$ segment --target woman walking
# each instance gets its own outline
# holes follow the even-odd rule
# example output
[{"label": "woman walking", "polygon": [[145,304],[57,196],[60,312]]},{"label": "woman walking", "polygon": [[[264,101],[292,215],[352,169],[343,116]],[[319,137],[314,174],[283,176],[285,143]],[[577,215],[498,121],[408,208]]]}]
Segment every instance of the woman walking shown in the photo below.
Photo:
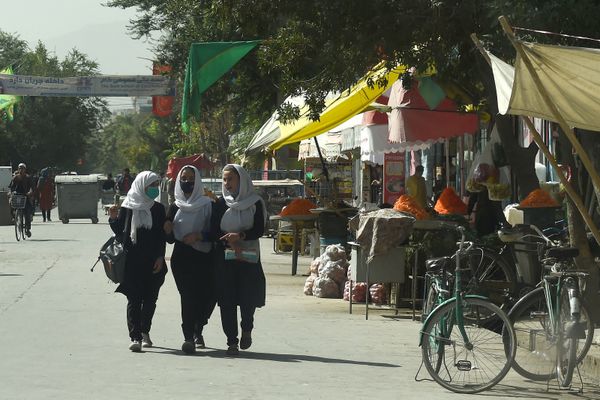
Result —
[{"label": "woman walking", "polygon": [[116,291],[125,294],[128,300],[127,309],[127,323],[131,342],[128,348],[135,353],[141,351],[141,347],[152,347],[152,342],[149,335],[160,288],[164,282],[165,276],[167,271],[164,259],[165,249],[165,238],[163,227],[165,220],[165,210],[163,205],[153,200],[158,194],[159,176],[151,171],[144,171],[137,175],[122,204],[120,210],[117,205],[110,208],[109,222],[112,230],[117,234],[123,231],[129,220],[129,234],[125,241],[125,247],[128,249],[124,282],[119,285]]},{"label": "woman walking", "polygon": [[[218,234],[217,254],[215,258],[223,263],[216,268],[217,284],[217,298],[221,313],[222,326],[227,338],[227,355],[234,356],[239,353],[238,346],[244,350],[249,348],[252,343],[251,333],[254,326],[254,315],[256,308],[265,305],[265,278],[261,264],[259,239],[264,233],[266,211],[263,200],[254,190],[250,176],[241,165],[227,164],[223,170],[223,197],[217,200],[213,216],[213,228]],[[237,311],[240,306],[242,336],[238,342]]]},{"label": "woman walking", "polygon": [[193,166],[187,165],[181,169],[177,177],[174,190],[175,202],[169,208],[164,228],[169,243],[175,243],[171,259],[171,267],[181,299],[181,308],[182,328],[184,339],[182,346],[182,351],[187,354],[193,354],[196,350],[196,346],[200,348],[205,347],[202,331],[213,311],[216,303],[214,288],[214,263],[212,251],[213,246],[209,235],[212,211],[212,202],[204,193],[200,172]]},{"label": "woman walking", "polygon": [[50,168],[45,168],[40,171],[40,178],[38,182],[37,190],[39,195],[39,206],[42,213],[43,218],[43,222],[49,221],[50,223],[51,219],[50,214],[54,200],[54,179],[51,173]]}]

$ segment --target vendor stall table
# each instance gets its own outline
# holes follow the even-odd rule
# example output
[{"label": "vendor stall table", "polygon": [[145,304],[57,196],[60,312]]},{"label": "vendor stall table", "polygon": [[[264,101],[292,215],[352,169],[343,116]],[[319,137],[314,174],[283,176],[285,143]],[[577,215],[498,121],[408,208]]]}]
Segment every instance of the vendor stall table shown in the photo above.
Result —
[{"label": "vendor stall table", "polygon": [[292,275],[296,275],[297,271],[298,254],[300,249],[299,244],[299,236],[301,229],[306,228],[313,228],[316,220],[317,216],[313,214],[308,215],[296,215],[282,216],[276,215],[268,217],[272,221],[277,221],[281,220],[289,222],[292,224],[293,239],[292,242]]}]

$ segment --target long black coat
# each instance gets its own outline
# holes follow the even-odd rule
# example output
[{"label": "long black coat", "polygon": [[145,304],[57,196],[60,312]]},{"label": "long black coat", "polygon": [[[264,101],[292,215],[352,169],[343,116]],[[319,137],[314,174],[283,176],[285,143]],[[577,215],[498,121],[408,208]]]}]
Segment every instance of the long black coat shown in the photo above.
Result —
[{"label": "long black coat", "polygon": [[[128,234],[125,240],[125,246],[128,251],[126,261],[125,282],[119,285],[116,291],[124,294],[128,296],[142,293],[148,285],[159,286],[164,282],[164,277],[167,271],[166,263],[161,271],[155,274],[153,272],[153,267],[156,260],[160,257],[164,258],[166,245],[166,240],[163,228],[165,220],[165,209],[163,205],[155,201],[151,209],[152,221],[151,229],[139,228],[137,232],[137,242],[133,244]],[[131,225],[132,211],[121,206],[117,219],[109,221],[112,230],[117,234],[123,231],[125,227],[126,217],[128,217]]]},{"label": "long black coat", "polygon": [[[243,305],[261,307],[265,305],[266,291],[266,282],[260,259],[257,263],[251,263],[234,260],[225,260],[224,251],[227,245],[218,239],[226,233],[221,230],[220,225],[223,215],[228,208],[223,198],[219,198],[214,205],[211,220],[211,234],[216,241],[215,251],[217,292],[217,299],[220,306]],[[245,240],[258,240],[264,233],[264,220],[263,207],[260,201],[257,201],[253,227],[245,231]]]}]

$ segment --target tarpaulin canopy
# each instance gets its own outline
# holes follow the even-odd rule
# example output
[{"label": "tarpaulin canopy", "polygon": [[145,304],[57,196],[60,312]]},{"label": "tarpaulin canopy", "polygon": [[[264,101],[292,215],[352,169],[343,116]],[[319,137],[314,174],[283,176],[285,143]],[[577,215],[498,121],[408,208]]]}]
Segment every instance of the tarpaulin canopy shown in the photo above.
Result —
[{"label": "tarpaulin canopy", "polygon": [[[288,144],[295,143],[305,139],[311,138],[329,130],[341,124],[355,115],[363,111],[398,79],[399,75],[405,71],[405,66],[399,66],[388,72],[383,65],[379,65],[362,78],[349,90],[336,94],[330,94],[326,100],[326,106],[317,121],[310,121],[308,106],[300,105],[300,119],[286,125],[277,121],[278,117],[275,113],[271,116],[273,129],[266,129],[267,123],[255,135],[246,153],[267,147],[273,149],[278,149]],[[376,85],[369,87],[369,83],[376,82],[383,77],[387,78],[387,85],[383,87]],[[263,147],[255,145],[259,143],[266,143],[277,134],[276,139]]]},{"label": "tarpaulin canopy", "polygon": [[[415,82],[410,89],[405,89],[400,80],[393,84],[388,104],[391,108],[389,115],[389,134],[388,139],[390,143],[410,143],[417,144],[430,143],[448,138],[476,132],[479,127],[478,115],[459,111],[456,104],[442,93],[437,93],[432,96],[428,95],[423,96]],[[429,87],[432,81],[427,80]]]},{"label": "tarpaulin canopy", "polygon": [[[181,168],[187,165],[192,165],[199,169],[200,171],[205,170],[209,170],[213,168],[214,164],[210,160],[205,154],[198,154],[190,156],[179,158],[173,158],[169,160],[166,175],[170,178],[175,179]],[[201,174],[204,176],[206,174]]]},{"label": "tarpaulin canopy", "polygon": [[[559,112],[570,126],[600,132],[600,49],[560,46],[521,42],[523,54],[533,65],[541,83]],[[514,68],[490,54],[497,90],[499,113],[537,117],[556,122],[557,118],[544,99],[535,81],[526,67],[524,58],[519,53]]]}]

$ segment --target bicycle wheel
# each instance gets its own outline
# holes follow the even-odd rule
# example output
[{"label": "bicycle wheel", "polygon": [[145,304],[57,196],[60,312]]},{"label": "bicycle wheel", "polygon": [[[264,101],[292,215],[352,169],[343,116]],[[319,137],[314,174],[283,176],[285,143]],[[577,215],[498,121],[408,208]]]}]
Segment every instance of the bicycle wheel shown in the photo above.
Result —
[{"label": "bicycle wheel", "polygon": [[[474,248],[467,253],[466,260],[468,265],[472,273],[470,277],[469,282],[464,285],[468,293],[481,295],[488,298],[496,305],[501,306],[506,302],[507,297],[512,297],[516,296],[518,286],[516,275],[513,268],[508,265],[506,261],[488,249],[480,248]],[[466,266],[463,261],[461,265]]]},{"label": "bicycle wheel", "polygon": [[[461,299],[463,306],[462,315],[463,323],[469,343],[465,342],[457,326],[456,309],[456,301],[444,305],[434,310],[423,329],[422,353],[425,366],[434,380],[442,386],[456,393],[476,393],[491,388],[505,376],[510,369],[515,349],[515,336],[507,316],[499,307],[489,301],[475,298]],[[507,355],[505,347],[512,349]],[[441,368],[436,368],[439,363]]]},{"label": "bicycle wheel", "polygon": [[[580,315],[571,314],[570,302],[566,286],[562,287],[560,295],[560,312],[557,319],[558,334],[557,347],[556,370],[558,382],[561,387],[569,387],[571,383],[573,374],[575,368],[583,359],[587,353],[591,344],[593,331],[586,331],[583,339],[577,338],[576,329],[577,325],[581,329],[586,322],[581,320],[584,310],[587,315],[587,310],[580,304]],[[594,324],[590,324],[590,329]]]},{"label": "bicycle wheel", "polygon": [[[558,339],[550,323],[549,314],[543,287],[539,287],[530,292],[519,301],[509,312],[509,318],[516,334],[517,342],[516,354],[513,363],[514,370],[525,378],[537,381],[547,381],[556,377],[557,343]],[[584,329],[586,333],[586,338],[582,345],[577,347],[577,363],[582,361],[591,345],[594,325],[584,304],[580,308],[580,323],[584,324]]]},{"label": "bicycle wheel", "polygon": [[20,222],[19,215],[21,211],[22,210],[16,209],[15,209],[13,215],[15,232],[15,236],[17,241],[20,241],[20,233],[19,220]]},{"label": "bicycle wheel", "polygon": [[23,210],[19,210],[19,229],[21,237],[24,241],[26,239],[25,226],[25,217],[24,212]]}]

